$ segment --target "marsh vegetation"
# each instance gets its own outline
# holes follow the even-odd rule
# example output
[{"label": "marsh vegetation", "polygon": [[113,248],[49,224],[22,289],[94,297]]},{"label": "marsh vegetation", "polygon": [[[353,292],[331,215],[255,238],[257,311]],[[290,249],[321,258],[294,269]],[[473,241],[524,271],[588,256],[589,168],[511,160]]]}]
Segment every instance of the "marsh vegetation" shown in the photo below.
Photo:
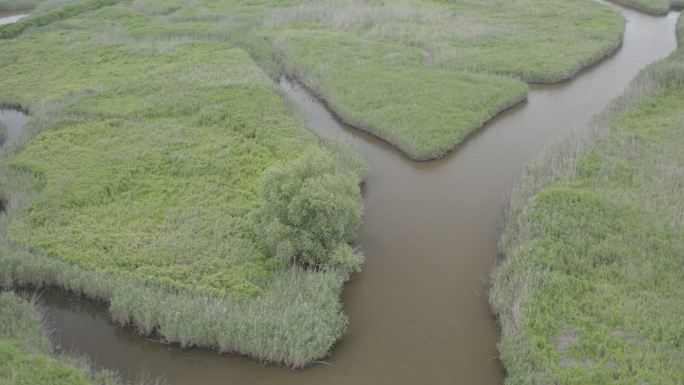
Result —
[{"label": "marsh vegetation", "polygon": [[[506,260],[494,273],[491,301],[504,330],[500,351],[511,384],[552,383],[575,384],[600,383],[630,384],[637,383],[677,384],[684,381],[683,353],[684,331],[681,312],[684,295],[682,257],[684,253],[684,156],[684,53],[680,48],[672,56],[645,69],[633,81],[628,91],[599,116],[589,129],[552,147],[537,161],[530,165],[513,196],[501,244]],[[677,36],[682,44],[684,22],[680,17]]]},{"label": "marsh vegetation", "polygon": [[363,213],[360,188],[367,166],[353,148],[321,138],[301,126],[272,84],[282,73],[297,78],[326,100],[342,118],[393,143],[412,158],[424,160],[442,156],[498,112],[526,98],[527,82],[558,82],[611,53],[621,44],[623,23],[618,12],[594,1],[533,0],[523,3],[498,0],[494,6],[475,1],[320,2],[160,1],[83,0],[39,3],[32,15],[13,25],[0,27],[3,48],[0,54],[0,103],[24,107],[33,117],[21,136],[0,151],[0,196],[10,216],[0,224],[0,280],[5,286],[54,285],[107,302],[114,322],[134,327],[140,334],[158,336],[164,341],[243,354],[264,361],[302,367],[326,355],[347,328],[339,297],[345,281],[362,268],[363,256],[352,244]]}]

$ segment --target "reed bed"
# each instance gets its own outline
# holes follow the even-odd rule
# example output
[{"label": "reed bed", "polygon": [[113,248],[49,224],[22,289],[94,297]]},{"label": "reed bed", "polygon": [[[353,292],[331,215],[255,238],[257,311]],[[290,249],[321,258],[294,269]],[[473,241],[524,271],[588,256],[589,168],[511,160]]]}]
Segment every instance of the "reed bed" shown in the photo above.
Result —
[{"label": "reed bed", "polygon": [[[684,275],[681,258],[684,253],[684,206],[682,202],[684,160],[681,149],[684,145],[684,60],[680,49],[670,57],[647,67],[633,80],[628,91],[612,103],[587,129],[552,146],[536,161],[529,165],[512,196],[500,245],[504,259],[493,275],[490,302],[503,330],[499,351],[508,374],[507,384],[556,383],[572,384],[603,383],[627,384],[640,383],[677,384],[684,380],[682,347],[684,331],[680,318],[684,295],[681,279]],[[677,27],[681,46],[683,23],[681,18]]]}]

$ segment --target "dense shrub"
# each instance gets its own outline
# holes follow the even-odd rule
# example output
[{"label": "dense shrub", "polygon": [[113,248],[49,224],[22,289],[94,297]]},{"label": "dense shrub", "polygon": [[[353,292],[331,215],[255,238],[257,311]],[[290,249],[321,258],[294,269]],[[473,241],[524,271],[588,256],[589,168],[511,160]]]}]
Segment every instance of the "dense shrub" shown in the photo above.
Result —
[{"label": "dense shrub", "polygon": [[264,203],[258,213],[258,231],[261,244],[269,255],[289,262],[293,261],[306,267],[325,268],[337,267],[347,272],[353,272],[359,269],[363,259],[361,255],[348,245],[361,222],[362,207],[357,175],[342,172],[333,157],[321,151],[317,151],[290,162],[279,164],[268,171],[263,180],[260,191]]}]

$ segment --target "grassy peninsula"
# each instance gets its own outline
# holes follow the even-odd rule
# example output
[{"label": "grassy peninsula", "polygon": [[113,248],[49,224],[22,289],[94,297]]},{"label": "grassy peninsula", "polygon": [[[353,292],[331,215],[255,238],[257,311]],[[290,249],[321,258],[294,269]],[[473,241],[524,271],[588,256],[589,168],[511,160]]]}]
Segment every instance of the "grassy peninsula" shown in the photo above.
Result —
[{"label": "grassy peninsula", "polygon": [[[684,288],[681,283],[684,276],[684,155],[684,51],[680,48],[670,57],[646,68],[634,79],[628,91],[599,116],[591,128],[550,148],[538,161],[530,165],[513,196],[501,245],[506,261],[494,272],[491,303],[504,331],[498,351],[508,372],[507,384],[561,383],[566,384],[681,384],[684,380],[684,324],[682,320],[684,305]],[[684,19],[679,18],[678,29],[680,47],[684,36]]]}]

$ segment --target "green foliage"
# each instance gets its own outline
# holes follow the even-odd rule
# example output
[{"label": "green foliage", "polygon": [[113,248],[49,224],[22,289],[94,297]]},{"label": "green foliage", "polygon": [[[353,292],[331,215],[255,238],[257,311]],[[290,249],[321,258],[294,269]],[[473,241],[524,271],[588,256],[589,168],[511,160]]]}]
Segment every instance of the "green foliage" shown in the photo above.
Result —
[{"label": "green foliage", "polygon": [[303,266],[330,268],[340,268],[349,273],[359,271],[363,258],[347,244],[352,240],[361,221],[362,209],[360,191],[357,175],[341,173],[335,159],[321,152],[308,154],[294,161],[271,168],[264,177],[260,189],[260,194],[264,203],[260,209],[258,235],[263,247],[268,250],[268,254],[288,262],[294,261]]},{"label": "green foliage", "polygon": [[507,384],[561,383],[566,384],[679,384],[684,382],[683,352],[684,332],[681,309],[684,305],[684,266],[680,257],[684,254],[684,202],[682,198],[684,149],[684,64],[681,49],[668,59],[650,66],[639,74],[626,94],[617,100],[596,121],[597,126],[574,139],[568,139],[552,149],[538,162],[530,165],[512,200],[502,244],[507,259],[494,273],[490,300],[502,326],[503,334],[499,349],[508,374]]},{"label": "green foliage", "polygon": [[0,39],[7,39],[17,36],[27,29],[33,27],[38,27],[46,25],[56,21],[65,19],[87,11],[115,4],[118,0],[86,0],[75,4],[68,4],[56,9],[51,10],[21,19],[17,22],[0,26]]}]

